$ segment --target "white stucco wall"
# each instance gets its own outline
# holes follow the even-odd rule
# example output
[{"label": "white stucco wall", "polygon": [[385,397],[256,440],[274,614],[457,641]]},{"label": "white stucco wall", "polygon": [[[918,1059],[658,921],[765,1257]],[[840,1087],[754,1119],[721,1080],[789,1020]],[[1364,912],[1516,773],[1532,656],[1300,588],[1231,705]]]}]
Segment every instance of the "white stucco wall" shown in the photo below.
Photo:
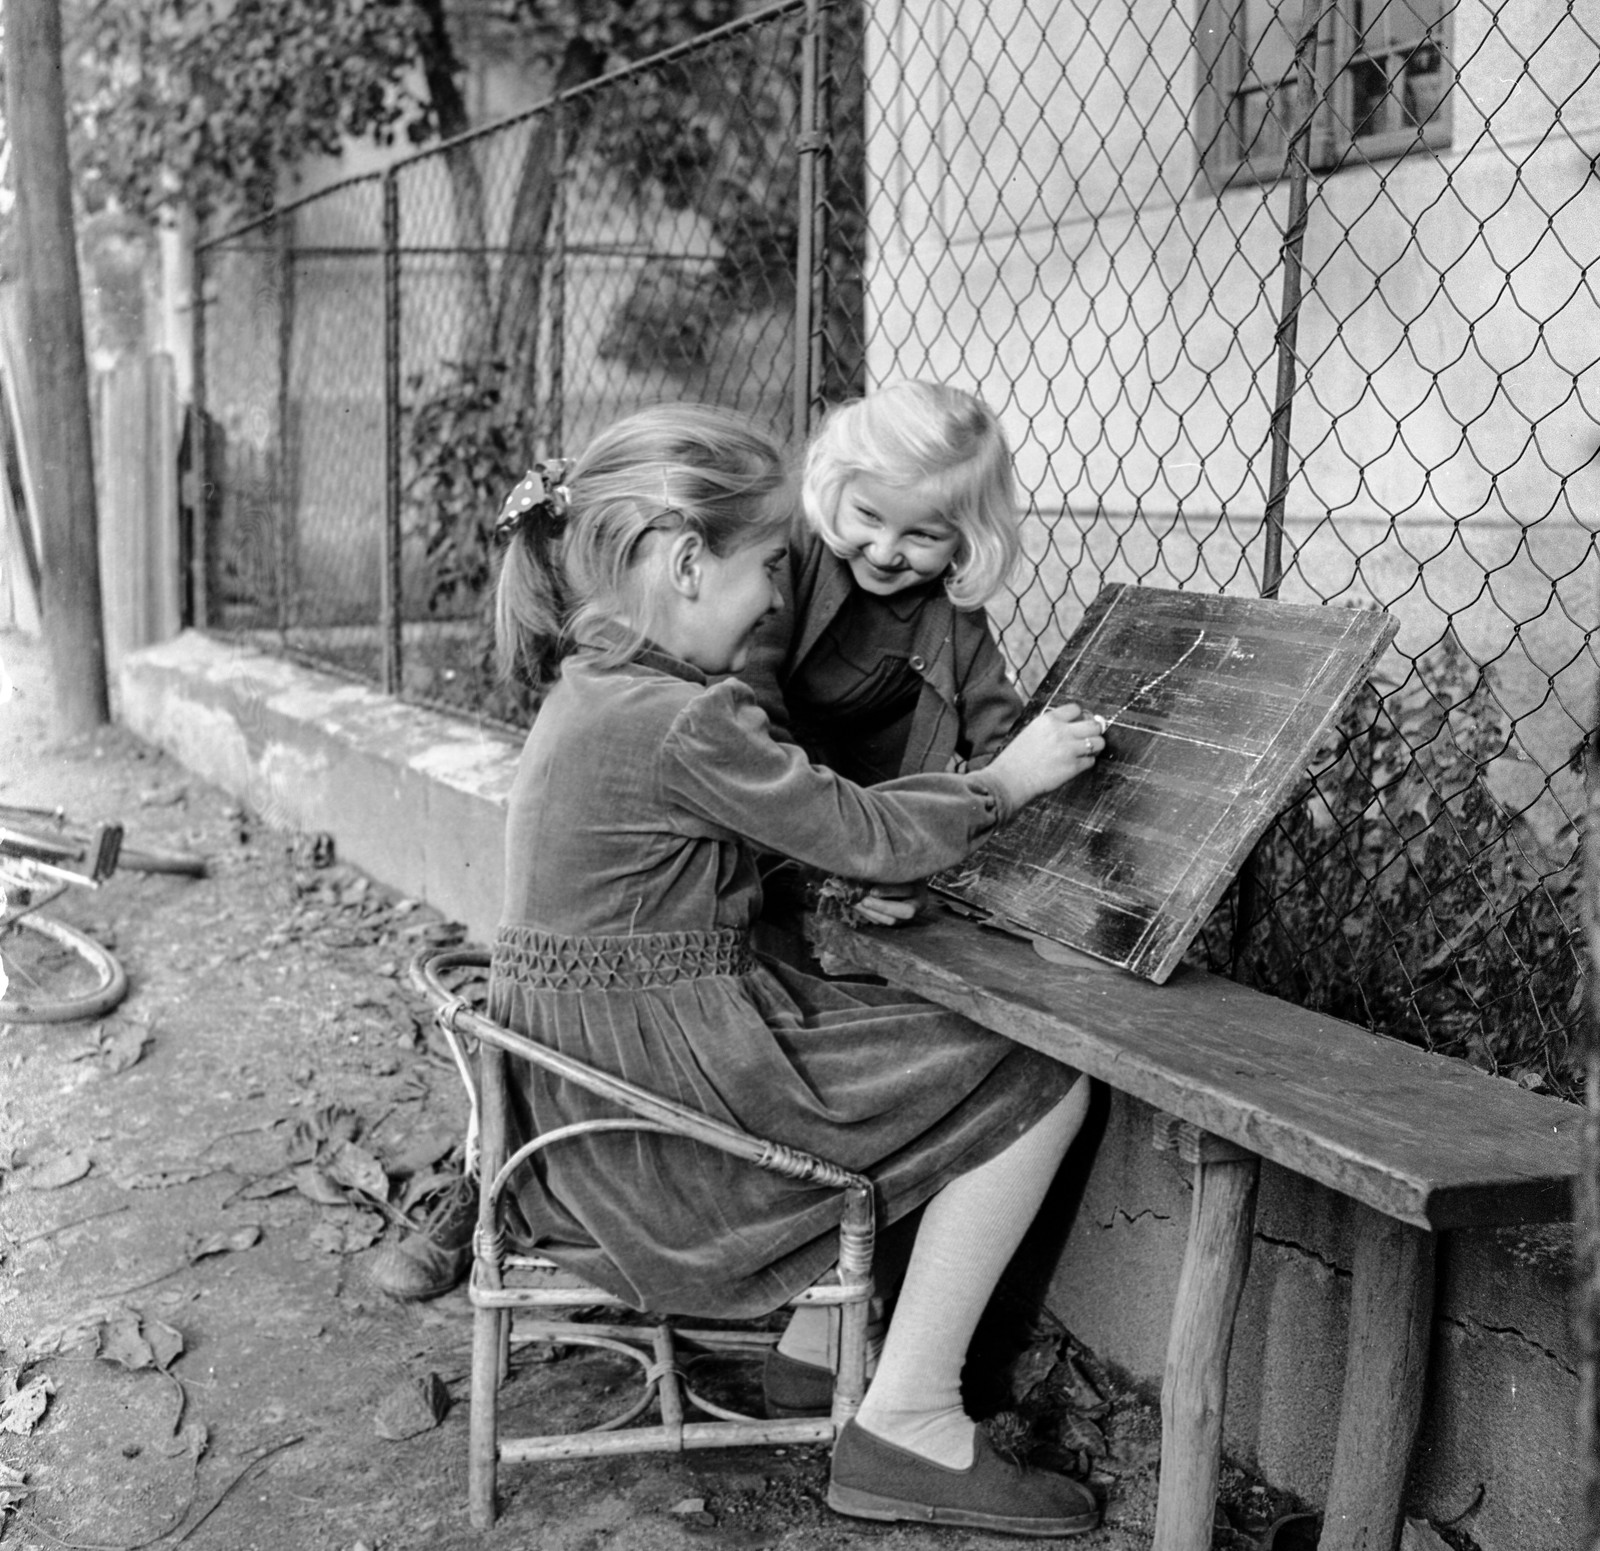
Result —
[{"label": "white stucco wall", "polygon": [[[1036,677],[1104,580],[1253,592],[1258,587],[1287,187],[1246,184],[1218,194],[1200,172],[1191,121],[1198,81],[1192,41],[1197,0],[1083,0],[1079,7],[961,0],[930,6],[878,1],[870,29],[870,379],[933,375],[979,391],[1003,413],[1031,502],[1028,575],[1006,641],[1026,678]],[[1339,170],[1315,182],[1307,235],[1284,555],[1286,598],[1373,597],[1401,617],[1400,652],[1420,654],[1450,626],[1480,663],[1494,663],[1521,745],[1494,778],[1505,794],[1531,798],[1566,761],[1593,707],[1600,437],[1600,192],[1589,159],[1600,138],[1600,6],[1589,0],[1563,18],[1535,0],[1454,9],[1451,148]]]}]

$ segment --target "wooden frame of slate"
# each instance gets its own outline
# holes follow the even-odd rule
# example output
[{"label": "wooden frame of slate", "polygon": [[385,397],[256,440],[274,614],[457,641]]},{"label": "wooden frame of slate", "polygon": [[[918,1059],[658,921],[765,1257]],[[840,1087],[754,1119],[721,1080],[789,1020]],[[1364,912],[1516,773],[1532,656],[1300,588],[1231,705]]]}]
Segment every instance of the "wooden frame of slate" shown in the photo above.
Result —
[{"label": "wooden frame of slate", "polygon": [[935,888],[1003,923],[1072,947],[1161,984],[1169,976],[1255,843],[1274,819],[1341,709],[1396,633],[1397,622],[1386,612],[1110,584],[1099,593],[1029,703],[1024,720],[1068,700],[1107,718],[1106,750],[1092,771],[1021,809],[962,864],[932,879]]}]

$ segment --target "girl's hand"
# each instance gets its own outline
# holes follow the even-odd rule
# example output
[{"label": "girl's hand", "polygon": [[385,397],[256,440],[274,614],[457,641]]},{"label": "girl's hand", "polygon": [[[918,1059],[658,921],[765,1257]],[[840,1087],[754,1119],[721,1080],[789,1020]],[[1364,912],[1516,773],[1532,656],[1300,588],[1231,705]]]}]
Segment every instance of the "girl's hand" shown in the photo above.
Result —
[{"label": "girl's hand", "polygon": [[874,884],[863,897],[855,902],[853,908],[857,916],[869,924],[884,926],[893,926],[910,921],[925,908],[929,897],[927,889],[920,883]]},{"label": "girl's hand", "polygon": [[1017,807],[1046,791],[1053,790],[1093,767],[1099,753],[1105,749],[1104,721],[1069,702],[1046,711],[1024,727],[988,767],[988,774],[999,779]]}]

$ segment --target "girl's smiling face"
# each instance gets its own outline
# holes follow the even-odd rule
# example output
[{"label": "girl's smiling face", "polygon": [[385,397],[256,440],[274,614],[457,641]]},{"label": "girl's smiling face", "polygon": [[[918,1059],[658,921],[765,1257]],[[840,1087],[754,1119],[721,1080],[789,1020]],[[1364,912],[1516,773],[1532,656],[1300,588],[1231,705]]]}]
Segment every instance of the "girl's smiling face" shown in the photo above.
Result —
[{"label": "girl's smiling face", "polygon": [[943,575],[954,561],[961,544],[960,531],[918,487],[902,488],[859,476],[844,485],[833,527],[841,545],[841,553],[858,587],[877,596],[891,596],[931,582]]}]

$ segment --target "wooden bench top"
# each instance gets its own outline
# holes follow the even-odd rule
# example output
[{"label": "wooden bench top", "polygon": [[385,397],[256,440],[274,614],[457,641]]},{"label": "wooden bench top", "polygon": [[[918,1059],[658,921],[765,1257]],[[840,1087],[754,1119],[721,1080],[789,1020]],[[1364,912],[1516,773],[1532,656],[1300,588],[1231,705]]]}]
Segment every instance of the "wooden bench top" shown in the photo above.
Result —
[{"label": "wooden bench top", "polygon": [[1579,1170],[1583,1109],[1478,1072],[1461,1060],[1435,1055],[1209,974],[1181,967],[1161,986],[1082,955],[1069,964],[1045,961],[1029,942],[938,910],[928,921],[900,928],[854,929],[832,920],[811,923],[819,948],[1084,1071],[1095,1078],[1404,1222],[1430,1230],[1565,1220],[1571,1216],[1571,1181]]}]

